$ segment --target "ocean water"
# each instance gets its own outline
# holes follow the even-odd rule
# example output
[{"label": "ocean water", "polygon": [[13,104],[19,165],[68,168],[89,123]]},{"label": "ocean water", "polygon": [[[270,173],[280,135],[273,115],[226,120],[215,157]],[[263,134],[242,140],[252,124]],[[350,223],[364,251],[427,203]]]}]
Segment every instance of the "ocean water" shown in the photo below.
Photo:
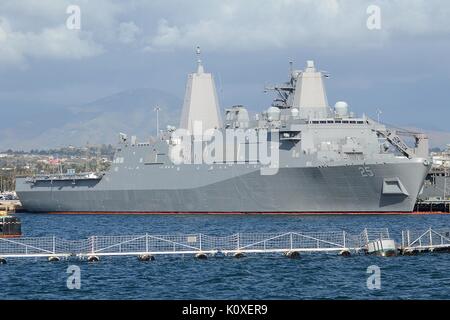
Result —
[{"label": "ocean water", "polygon": [[[239,260],[229,257],[197,260],[190,256],[168,257],[157,256],[155,261],[141,263],[134,257],[103,258],[97,264],[74,259],[52,263],[42,259],[8,259],[8,263],[0,266],[0,299],[450,299],[450,253],[432,253],[415,256],[382,257],[359,255],[344,258],[333,254],[304,254],[298,259],[289,259],[280,255],[250,255]],[[227,216],[205,215],[53,215],[17,213],[21,219],[24,237],[54,235],[68,239],[79,239],[94,235],[111,235],[201,233],[212,235],[228,235],[240,232],[328,231],[344,230],[357,234],[365,228],[389,228],[391,236],[400,241],[402,229],[450,228],[450,215],[399,215],[317,216],[233,215]],[[81,271],[81,288],[69,290],[66,285],[68,265],[78,265]],[[381,272],[381,287],[376,291],[367,288],[367,267],[377,265]]]}]

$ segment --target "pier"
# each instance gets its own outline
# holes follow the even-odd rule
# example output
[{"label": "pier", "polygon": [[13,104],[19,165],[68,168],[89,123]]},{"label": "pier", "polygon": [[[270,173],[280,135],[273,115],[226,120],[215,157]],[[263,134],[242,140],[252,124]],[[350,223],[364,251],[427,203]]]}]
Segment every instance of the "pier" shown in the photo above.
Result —
[{"label": "pier", "polygon": [[450,200],[445,200],[441,199],[443,200],[428,200],[418,201],[415,205],[414,212],[421,213],[450,213]]},{"label": "pier", "polygon": [[388,229],[365,229],[359,234],[351,234],[345,231],[317,232],[256,233],[238,233],[227,236],[211,236],[202,234],[157,235],[95,236],[79,240],[68,240],[55,237],[44,237],[9,239],[0,239],[0,259],[4,264],[8,258],[45,258],[52,262],[72,258],[91,261],[99,261],[102,257],[133,256],[142,261],[154,260],[156,256],[190,256],[202,259],[219,256],[243,257],[249,254],[278,254],[293,258],[305,253],[330,253],[345,256],[364,253],[369,254],[389,255],[386,253],[403,254],[438,251],[450,251],[450,229],[444,230],[435,230],[430,228],[425,231],[402,231],[401,245],[395,245],[394,241],[390,236]]},{"label": "pier", "polygon": [[13,209],[15,213],[16,212],[22,212],[23,210],[23,208],[19,200],[0,200],[0,207],[8,207]]}]

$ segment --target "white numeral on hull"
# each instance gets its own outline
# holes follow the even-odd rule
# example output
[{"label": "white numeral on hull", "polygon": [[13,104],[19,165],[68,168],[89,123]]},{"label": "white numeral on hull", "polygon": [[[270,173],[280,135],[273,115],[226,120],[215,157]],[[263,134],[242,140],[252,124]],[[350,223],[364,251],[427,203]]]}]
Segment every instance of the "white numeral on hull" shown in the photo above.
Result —
[{"label": "white numeral on hull", "polygon": [[362,176],[365,177],[373,177],[374,175],[374,174],[370,167],[366,166],[364,167],[359,167],[359,170]]}]

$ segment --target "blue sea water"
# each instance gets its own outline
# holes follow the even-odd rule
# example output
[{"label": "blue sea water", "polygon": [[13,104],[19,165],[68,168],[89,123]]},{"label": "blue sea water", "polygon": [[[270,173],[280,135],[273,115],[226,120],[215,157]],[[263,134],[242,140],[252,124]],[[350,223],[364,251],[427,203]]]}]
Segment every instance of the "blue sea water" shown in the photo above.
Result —
[{"label": "blue sea water", "polygon": [[[306,254],[297,259],[288,259],[280,255],[250,255],[242,259],[234,259],[230,257],[197,260],[190,256],[178,257],[157,257],[155,261],[141,263],[134,257],[103,258],[97,263],[74,260],[51,263],[43,259],[8,259],[8,263],[0,266],[0,299],[450,299],[450,254],[434,253],[415,256],[382,257],[359,255],[342,257],[331,254]],[[450,215],[405,215],[315,216],[235,215],[228,216],[206,215],[53,215],[17,213],[22,220],[24,236],[45,236],[54,235],[68,239],[79,239],[94,235],[202,233],[212,235],[228,235],[239,232],[325,231],[345,230],[357,234],[365,227],[372,228],[388,227],[392,236],[399,241],[402,229],[450,228]],[[78,265],[81,270],[81,289],[69,290],[66,285],[68,265]],[[381,289],[369,290],[366,284],[368,276],[367,268],[372,265],[380,266],[381,273]]]}]

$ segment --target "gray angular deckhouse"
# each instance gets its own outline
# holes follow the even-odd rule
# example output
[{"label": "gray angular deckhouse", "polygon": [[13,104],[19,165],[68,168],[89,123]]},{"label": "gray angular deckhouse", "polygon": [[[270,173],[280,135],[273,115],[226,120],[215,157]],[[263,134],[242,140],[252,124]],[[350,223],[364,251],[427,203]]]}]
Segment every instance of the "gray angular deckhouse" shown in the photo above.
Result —
[{"label": "gray angular deckhouse", "polygon": [[[410,133],[414,146],[407,145],[400,137],[399,132],[365,116],[359,117],[350,112],[347,103],[340,101],[330,108],[324,88],[325,74],[317,70],[313,61],[308,61],[305,70],[291,70],[289,82],[269,88],[277,93],[277,97],[266,111],[253,116],[242,106],[235,106],[225,111],[225,120],[221,120],[217,95],[212,74],[206,73],[199,59],[197,72],[189,75],[179,128],[193,133],[190,139],[178,137],[175,128],[169,127],[151,142],[137,143],[135,136],[130,139],[121,133],[113,163],[107,172],[40,175],[16,178],[16,190],[25,210],[32,212],[83,213],[274,213],[406,213],[412,211],[430,166],[428,155],[428,140],[425,135]],[[232,132],[258,133],[258,139],[228,139],[212,153],[209,161],[200,160],[214,140],[204,132],[208,129],[226,135]],[[193,147],[180,152],[181,140]],[[260,152],[266,152],[271,161],[261,161]],[[202,123],[201,132],[196,132],[195,126]],[[200,145],[201,151],[196,153],[196,146]],[[257,152],[250,152],[251,147],[256,147]]]}]

